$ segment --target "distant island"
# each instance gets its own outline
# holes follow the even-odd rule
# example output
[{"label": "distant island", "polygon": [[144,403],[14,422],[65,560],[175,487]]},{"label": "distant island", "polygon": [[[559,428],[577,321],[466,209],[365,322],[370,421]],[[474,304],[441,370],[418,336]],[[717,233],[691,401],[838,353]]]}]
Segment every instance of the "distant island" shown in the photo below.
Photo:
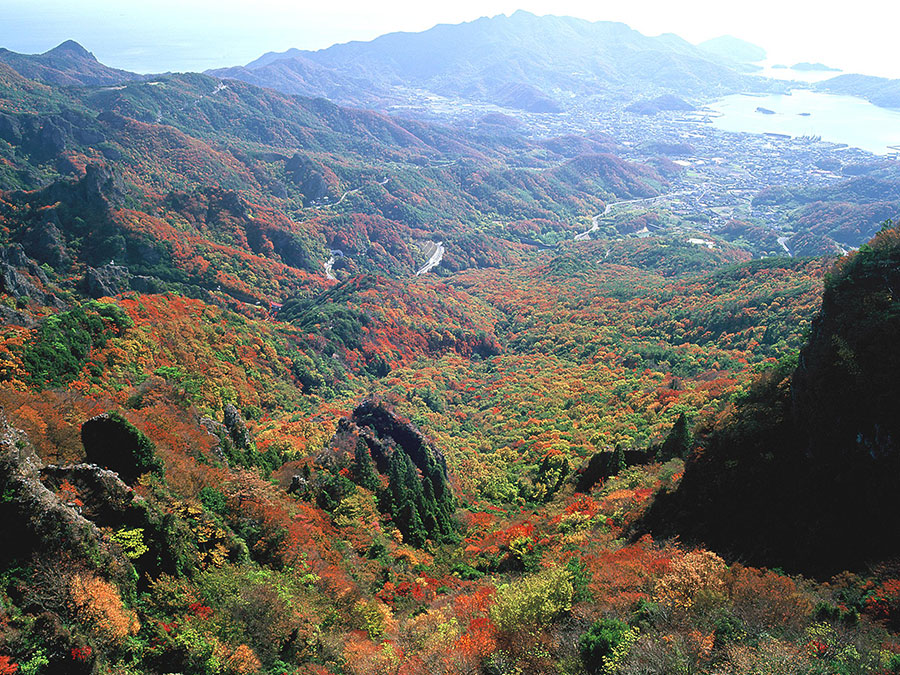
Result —
[{"label": "distant island", "polygon": [[754,44],[729,35],[725,35],[702,42],[696,45],[701,49],[721,58],[725,58],[740,63],[753,63],[765,60],[767,55],[765,49]]},{"label": "distant island", "polygon": [[841,69],[827,66],[821,63],[800,62],[793,65],[791,69],[796,71],[811,72],[817,71],[824,72],[841,72]]}]

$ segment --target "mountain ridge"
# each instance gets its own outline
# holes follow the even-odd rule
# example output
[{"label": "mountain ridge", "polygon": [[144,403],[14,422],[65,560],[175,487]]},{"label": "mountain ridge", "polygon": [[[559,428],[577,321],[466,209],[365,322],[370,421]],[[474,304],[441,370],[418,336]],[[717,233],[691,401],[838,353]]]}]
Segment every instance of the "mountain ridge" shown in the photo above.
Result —
[{"label": "mountain ridge", "polygon": [[[599,96],[607,100],[631,99],[648,91],[696,96],[717,94],[755,86],[735,66],[671,33],[648,37],[622,23],[586,20],[556,15],[539,16],[520,10],[514,14],[485,17],[459,24],[440,24],[426,31],[389,33],[369,41],[347,42],[316,51],[292,49],[280,53],[268,52],[245,66],[207,71],[219,77],[245,79],[293,93],[310,93],[323,86],[314,77],[347,89],[351,76],[365,81],[368,92],[359,91],[360,82],[356,82],[354,99],[376,107],[388,106],[402,89],[420,89],[443,95],[539,112],[555,112],[572,98],[587,99]],[[503,95],[510,86],[529,86],[529,98],[543,101],[536,105]],[[302,65],[302,72],[296,78],[287,73],[293,60]]]}]

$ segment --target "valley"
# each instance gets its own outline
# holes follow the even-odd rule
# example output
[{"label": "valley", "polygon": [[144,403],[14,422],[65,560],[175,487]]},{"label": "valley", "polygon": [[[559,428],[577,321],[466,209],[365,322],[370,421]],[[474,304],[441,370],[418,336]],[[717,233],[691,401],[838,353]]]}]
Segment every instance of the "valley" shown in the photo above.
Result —
[{"label": "valley", "polygon": [[271,52],[246,65],[198,73],[136,74],[110,68],[72,40],[40,55],[0,51],[0,567],[0,675],[418,675],[882,674],[900,672],[900,542],[896,535],[900,365],[894,346],[900,325],[900,159],[813,137],[725,131],[713,119],[723,96],[775,96],[799,85],[754,75],[765,50],[728,36],[694,45],[672,34],[648,37],[621,23],[517,13],[310,51]]}]

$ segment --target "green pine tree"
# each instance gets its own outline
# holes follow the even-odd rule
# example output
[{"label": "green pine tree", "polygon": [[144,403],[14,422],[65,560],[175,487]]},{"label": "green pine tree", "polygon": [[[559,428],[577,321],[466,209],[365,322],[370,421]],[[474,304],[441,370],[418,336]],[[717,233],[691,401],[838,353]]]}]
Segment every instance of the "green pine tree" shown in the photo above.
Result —
[{"label": "green pine tree", "polygon": [[356,446],[352,472],[357,484],[373,492],[377,491],[380,483],[368,446],[362,438],[358,438]]},{"label": "green pine tree", "polygon": [[666,461],[673,458],[678,457],[682,458],[686,457],[691,448],[692,440],[692,436],[688,426],[685,414],[682,412],[677,419],[664,442],[657,452],[657,459],[660,461]]}]

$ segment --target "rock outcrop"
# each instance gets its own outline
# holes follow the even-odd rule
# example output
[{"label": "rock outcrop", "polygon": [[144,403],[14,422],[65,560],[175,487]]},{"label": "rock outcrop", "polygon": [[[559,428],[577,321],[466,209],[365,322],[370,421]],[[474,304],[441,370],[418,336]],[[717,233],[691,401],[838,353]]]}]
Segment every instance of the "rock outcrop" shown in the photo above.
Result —
[{"label": "rock outcrop", "polygon": [[81,427],[81,436],[87,458],[91,462],[115,472],[127,483],[133,483],[143,474],[149,472],[162,473],[162,465],[155,453],[155,448],[152,443],[146,436],[117,413],[106,413],[87,420]]},{"label": "rock outcrop", "polygon": [[73,506],[67,505],[41,481],[41,462],[24,432],[10,426],[0,412],[0,515],[0,528],[3,532],[0,559],[5,562],[29,560],[36,551],[50,552],[79,551],[100,546],[100,534],[95,524],[86,518]]},{"label": "rock outcrop", "polygon": [[9,294],[18,299],[30,299],[40,304],[62,308],[66,306],[54,295],[45,291],[40,287],[48,283],[48,279],[38,263],[27,255],[21,245],[13,244],[6,247],[0,248],[0,290]]},{"label": "rock outcrop", "polygon": [[110,297],[131,289],[130,276],[126,267],[114,264],[112,262],[98,268],[89,267],[86,271],[81,284],[82,290],[90,297],[95,299],[103,297]]}]

